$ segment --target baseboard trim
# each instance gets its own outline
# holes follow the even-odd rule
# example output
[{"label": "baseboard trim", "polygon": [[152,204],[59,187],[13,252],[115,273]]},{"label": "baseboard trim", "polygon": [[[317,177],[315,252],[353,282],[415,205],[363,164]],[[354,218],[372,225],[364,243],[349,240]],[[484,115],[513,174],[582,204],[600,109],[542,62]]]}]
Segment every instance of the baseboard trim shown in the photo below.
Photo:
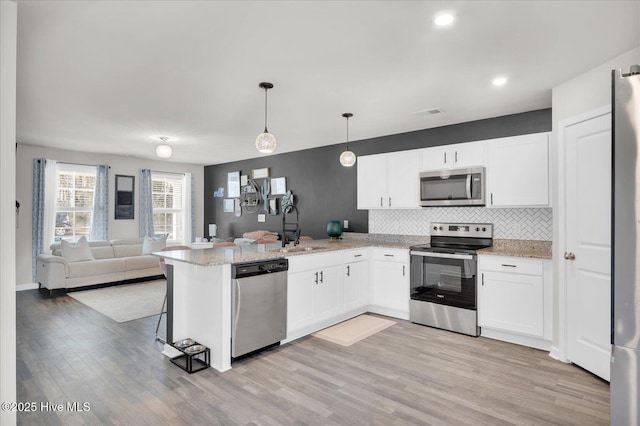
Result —
[{"label": "baseboard trim", "polygon": [[565,363],[571,363],[571,361],[566,358],[560,351],[558,347],[554,346],[552,346],[550,351],[549,356],[554,359]]},{"label": "baseboard trim", "polygon": [[24,291],[29,290],[38,289],[39,287],[37,283],[29,283],[25,284],[20,284],[16,285],[16,292],[20,291]]}]

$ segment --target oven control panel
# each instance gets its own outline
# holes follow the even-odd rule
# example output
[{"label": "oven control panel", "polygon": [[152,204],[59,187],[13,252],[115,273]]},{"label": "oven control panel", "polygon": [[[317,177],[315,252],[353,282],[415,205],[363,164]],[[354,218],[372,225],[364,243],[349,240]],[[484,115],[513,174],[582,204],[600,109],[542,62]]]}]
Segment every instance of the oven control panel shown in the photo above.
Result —
[{"label": "oven control panel", "polygon": [[438,223],[432,222],[430,225],[430,234],[433,236],[469,237],[476,238],[493,238],[493,224],[487,223]]}]

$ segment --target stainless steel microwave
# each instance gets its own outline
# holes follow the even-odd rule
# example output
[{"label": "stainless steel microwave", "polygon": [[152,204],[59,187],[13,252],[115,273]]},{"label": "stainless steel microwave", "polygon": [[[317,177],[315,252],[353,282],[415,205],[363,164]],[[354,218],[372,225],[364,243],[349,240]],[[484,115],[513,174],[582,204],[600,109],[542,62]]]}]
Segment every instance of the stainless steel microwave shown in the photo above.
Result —
[{"label": "stainless steel microwave", "polygon": [[485,206],[485,167],[474,167],[472,168],[443,170],[428,172],[423,172],[419,174],[420,184],[420,205],[424,207],[441,206]]}]

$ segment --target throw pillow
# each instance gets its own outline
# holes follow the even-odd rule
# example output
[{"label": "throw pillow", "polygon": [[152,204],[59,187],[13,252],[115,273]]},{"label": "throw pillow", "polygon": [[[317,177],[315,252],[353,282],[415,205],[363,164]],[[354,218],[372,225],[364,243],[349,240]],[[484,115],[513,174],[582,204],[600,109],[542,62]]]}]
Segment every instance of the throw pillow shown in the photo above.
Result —
[{"label": "throw pillow", "polygon": [[63,239],[61,243],[61,248],[62,256],[69,262],[73,262],[88,261],[95,260],[87,241],[86,237],[82,236],[76,243],[69,242]]},{"label": "throw pillow", "polygon": [[150,254],[154,252],[158,252],[165,248],[166,246],[167,234],[157,238],[152,238],[147,235],[144,239],[143,244],[142,251],[142,255]]}]

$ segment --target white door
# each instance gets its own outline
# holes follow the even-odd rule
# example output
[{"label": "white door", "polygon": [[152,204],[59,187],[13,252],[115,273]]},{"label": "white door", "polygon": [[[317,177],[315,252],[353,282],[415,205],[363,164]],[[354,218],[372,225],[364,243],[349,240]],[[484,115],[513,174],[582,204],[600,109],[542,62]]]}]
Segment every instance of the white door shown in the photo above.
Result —
[{"label": "white door", "polygon": [[597,116],[564,128],[565,204],[565,231],[564,263],[566,279],[567,358],[572,362],[609,381],[610,366],[611,300],[611,246],[611,113],[602,113]]}]

